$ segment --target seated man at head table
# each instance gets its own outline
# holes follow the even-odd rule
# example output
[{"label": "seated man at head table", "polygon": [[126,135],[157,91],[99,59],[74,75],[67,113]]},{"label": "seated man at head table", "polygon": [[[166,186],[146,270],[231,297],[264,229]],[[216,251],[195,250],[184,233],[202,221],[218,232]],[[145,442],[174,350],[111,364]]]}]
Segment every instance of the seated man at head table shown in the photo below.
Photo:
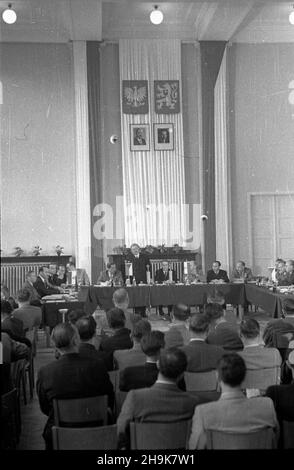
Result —
[{"label": "seated man at head table", "polygon": [[282,286],[294,285],[294,260],[290,259],[292,260],[287,260],[285,266],[285,274],[281,280],[278,279],[278,284]]},{"label": "seated man at head table", "polygon": [[50,295],[57,294],[64,292],[62,288],[61,287],[53,286],[48,282],[48,267],[44,266],[39,268],[39,273],[35,283],[34,282],[34,287],[37,291],[41,298],[42,297]]},{"label": "seated man at head table", "polygon": [[123,285],[123,279],[121,271],[117,269],[116,264],[114,263],[108,263],[107,265],[107,269],[103,271],[101,271],[99,276],[97,280],[97,284],[103,283],[107,283],[109,285]]},{"label": "seated man at head table", "polygon": [[205,449],[207,446],[207,431],[211,430],[235,433],[239,432],[250,433],[265,428],[271,428],[273,432],[273,447],[276,447],[279,431],[279,427],[273,403],[271,399],[264,397],[247,398],[242,392],[241,387],[246,375],[246,366],[242,357],[235,353],[225,354],[219,361],[217,367],[217,373],[218,379],[221,389],[221,395],[219,400],[197,406],[193,417],[191,434],[189,444],[189,449]]},{"label": "seated man at head table", "polygon": [[85,269],[79,268],[76,267],[74,261],[72,261],[67,264],[67,268],[68,274],[67,284],[72,284],[71,278],[71,274],[72,272],[76,272],[76,282],[78,286],[88,286],[90,285],[90,281]]},{"label": "seated man at head table", "polygon": [[286,262],[284,261],[280,261],[278,264],[276,274],[276,281],[279,286],[288,285],[287,279]]},{"label": "seated man at head table", "polygon": [[228,283],[230,282],[226,271],[220,269],[221,264],[220,261],[215,260],[212,265],[212,269],[207,272],[207,283],[212,283],[216,284],[223,283]]},{"label": "seated man at head table", "polygon": [[271,273],[271,279],[273,282],[277,282],[277,280],[276,276],[278,271],[278,266],[280,262],[285,263],[285,261],[281,258],[277,258],[275,262],[275,266]]},{"label": "seated man at head table", "polygon": [[247,267],[246,266],[244,261],[239,260],[236,264],[236,268],[233,271],[233,278],[236,279],[242,279],[248,281],[252,280],[253,277],[251,269]]},{"label": "seated man at head table", "polygon": [[66,285],[66,269],[64,265],[60,265],[56,274],[54,277],[54,285],[62,287],[65,287]]},{"label": "seated man at head table", "polygon": [[[156,283],[161,284],[172,284],[177,282],[177,277],[176,273],[173,269],[169,269],[169,265],[168,261],[162,261],[161,266],[161,268],[156,271],[154,279]],[[164,314],[162,305],[159,305],[159,314],[162,315]],[[168,305],[168,313],[170,314],[172,309],[172,305]]]}]

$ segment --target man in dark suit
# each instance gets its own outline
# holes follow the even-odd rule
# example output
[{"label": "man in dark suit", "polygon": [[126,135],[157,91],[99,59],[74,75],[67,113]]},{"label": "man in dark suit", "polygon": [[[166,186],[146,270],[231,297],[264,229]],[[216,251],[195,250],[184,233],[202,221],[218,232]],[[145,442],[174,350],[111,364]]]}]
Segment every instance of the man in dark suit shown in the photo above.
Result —
[{"label": "man in dark suit", "polygon": [[159,369],[158,379],[152,387],[135,390],[131,390],[127,396],[117,421],[119,444],[120,447],[127,447],[128,443],[128,433],[129,423],[133,421],[148,422],[156,422],[171,423],[190,419],[194,412],[195,406],[201,401],[197,396],[192,396],[178,388],[177,382],[182,378],[187,365],[186,355],[178,349],[173,348],[168,350],[162,349],[161,351],[158,365]]},{"label": "man in dark suit", "polygon": [[187,367],[187,371],[192,372],[202,372],[216,369],[219,360],[225,352],[223,348],[219,346],[211,344],[207,344],[206,341],[209,329],[209,322],[206,316],[202,314],[196,314],[191,317],[189,326],[190,338],[190,343],[182,348],[186,355],[188,363]]},{"label": "man in dark suit", "polygon": [[43,434],[46,444],[46,450],[52,449],[52,433],[51,429],[54,422],[53,398],[59,399],[82,398],[97,396],[108,395],[109,404],[112,408],[114,398],[112,384],[102,361],[82,356],[78,354],[79,342],[79,336],[76,328],[69,323],[63,323],[57,325],[54,329],[52,335],[52,339],[59,354],[60,358],[42,367],[39,371],[36,386],[41,410],[48,418]]},{"label": "man in dark suit", "polygon": [[141,127],[137,127],[139,128],[136,128],[136,132],[134,138],[134,145],[146,145],[146,141],[143,134],[143,129]]},{"label": "man in dark suit", "polygon": [[228,283],[230,282],[226,271],[220,269],[221,264],[220,261],[214,261],[212,265],[212,269],[207,272],[207,283]]},{"label": "man in dark suit", "polygon": [[35,327],[39,327],[42,319],[42,313],[41,308],[30,304],[30,292],[26,290],[20,290],[17,294],[17,299],[19,307],[13,311],[13,318],[17,318],[23,322],[24,330],[29,331],[33,330]]},{"label": "man in dark suit", "polygon": [[120,384],[119,386],[121,391],[129,391],[133,389],[148,387],[154,384],[157,378],[158,374],[157,362],[159,358],[160,351],[164,346],[164,333],[157,331],[152,331],[147,335],[143,336],[141,343],[142,350],[146,357],[146,363],[143,365],[128,367],[120,372]]},{"label": "man in dark suit", "polygon": [[96,323],[93,317],[91,316],[82,316],[76,321],[75,325],[78,331],[80,337],[79,352],[80,356],[87,358],[99,359],[104,363],[106,368],[107,357],[107,353],[96,349],[97,342],[96,329]]},{"label": "man in dark suit", "polygon": [[130,330],[125,327],[125,321],[126,321],[124,312],[120,309],[114,308],[107,312],[107,316],[109,327],[113,329],[114,333],[112,336],[102,338],[100,346],[100,350],[106,352],[106,364],[108,370],[113,370],[114,365],[113,362],[113,352],[117,350],[126,349],[131,349],[133,345],[132,341],[130,337]]},{"label": "man in dark suit", "polygon": [[45,296],[51,295],[60,293],[60,288],[58,287],[51,287],[49,286],[47,278],[48,278],[47,271],[48,273],[48,268],[46,267],[42,267],[40,268],[39,269],[39,274],[34,284],[34,288],[36,289],[38,293],[41,298]]},{"label": "man in dark suit", "polygon": [[[146,285],[147,281],[147,267],[151,268],[150,267],[150,261],[148,257],[140,253],[140,248],[137,243],[133,243],[130,248],[131,252],[127,257],[127,261],[132,263],[132,267],[133,275],[131,278],[132,283],[135,279],[137,285],[141,282]],[[135,312],[141,314],[144,318],[146,315],[146,311],[145,306],[139,306],[135,308]]]},{"label": "man in dark suit", "polygon": [[[283,431],[282,422],[287,421],[294,422],[294,350],[289,355],[287,362],[288,367],[292,370],[292,380],[291,384],[287,385],[274,385],[269,387],[266,392],[266,396],[272,399],[277,415],[277,417],[281,427],[281,431]],[[281,440],[283,439],[283,435],[281,435]]]},{"label": "man in dark suit", "polygon": [[219,345],[227,351],[238,351],[243,349],[243,344],[239,336],[238,332],[233,329],[231,325],[227,322],[224,316],[224,311],[221,305],[217,304],[207,304],[204,310],[210,324],[210,328],[209,333],[206,340],[208,344]]},{"label": "man in dark suit", "polygon": [[22,290],[26,290],[30,292],[30,304],[32,305],[41,306],[41,297],[34,286],[34,284],[37,280],[37,276],[35,272],[36,271],[29,271],[26,275],[26,280],[22,287]]},{"label": "man in dark suit", "polygon": [[8,301],[4,300],[1,300],[1,331],[5,331],[4,330],[15,337],[19,337],[20,338],[25,336],[24,326],[22,320],[13,317],[12,313],[13,311],[11,305]]},{"label": "man in dark suit", "polygon": [[[162,261],[161,266],[161,268],[156,271],[155,276],[155,282],[161,284],[170,284],[175,283],[177,282],[177,278],[175,270],[169,269],[169,263],[166,261]],[[162,305],[160,305],[159,308],[159,314],[162,315],[164,314]],[[172,309],[172,305],[168,305],[168,313],[170,314]]]}]

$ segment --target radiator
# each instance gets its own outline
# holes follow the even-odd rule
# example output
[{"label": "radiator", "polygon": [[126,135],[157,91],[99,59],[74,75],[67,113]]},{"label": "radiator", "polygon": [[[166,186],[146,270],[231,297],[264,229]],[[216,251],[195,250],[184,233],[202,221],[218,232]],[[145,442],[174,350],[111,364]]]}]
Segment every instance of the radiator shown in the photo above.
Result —
[{"label": "radiator", "polygon": [[163,260],[168,262],[170,267],[176,272],[177,279],[178,281],[182,281],[183,269],[183,264],[182,260],[172,259],[166,259],[162,260],[150,260],[151,266],[151,276],[154,281],[156,271],[161,268],[161,264]]},{"label": "radiator", "polygon": [[47,264],[43,262],[35,263],[22,263],[1,265],[1,284],[2,284],[8,287],[11,296],[16,296],[17,291],[21,289],[26,280],[26,274],[30,271],[35,271],[38,275],[38,269],[43,266]]}]

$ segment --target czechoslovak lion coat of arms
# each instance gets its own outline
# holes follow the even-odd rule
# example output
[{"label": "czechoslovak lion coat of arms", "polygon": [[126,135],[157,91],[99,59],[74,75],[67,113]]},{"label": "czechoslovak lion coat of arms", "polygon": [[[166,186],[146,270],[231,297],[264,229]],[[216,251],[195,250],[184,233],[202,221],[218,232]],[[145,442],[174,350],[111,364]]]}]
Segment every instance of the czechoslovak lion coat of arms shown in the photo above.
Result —
[{"label": "czechoslovak lion coat of arms", "polygon": [[161,80],[159,81],[154,81],[155,112],[158,114],[172,114],[180,112],[180,105],[179,80]]}]

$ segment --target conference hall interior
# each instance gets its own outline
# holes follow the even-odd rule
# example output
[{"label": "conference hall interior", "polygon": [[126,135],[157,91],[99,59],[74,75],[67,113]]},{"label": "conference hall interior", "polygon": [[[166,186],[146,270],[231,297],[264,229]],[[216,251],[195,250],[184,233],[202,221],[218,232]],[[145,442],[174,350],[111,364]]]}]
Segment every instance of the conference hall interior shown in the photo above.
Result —
[{"label": "conference hall interior", "polygon": [[190,464],[199,450],[294,449],[294,6],[291,2],[252,0],[174,0],[159,2],[127,0],[0,0],[1,238],[1,449],[16,451],[94,450],[110,456],[123,449],[126,457],[134,451],[185,451]]}]

